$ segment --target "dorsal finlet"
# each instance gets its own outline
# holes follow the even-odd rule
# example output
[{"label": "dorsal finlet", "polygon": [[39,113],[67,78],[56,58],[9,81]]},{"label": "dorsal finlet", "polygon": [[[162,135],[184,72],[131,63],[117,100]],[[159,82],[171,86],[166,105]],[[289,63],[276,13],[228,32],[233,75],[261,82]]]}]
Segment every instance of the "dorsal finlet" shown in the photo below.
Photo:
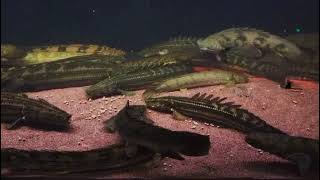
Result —
[{"label": "dorsal finlet", "polygon": [[201,92],[197,93],[193,96],[192,95],[191,99],[197,99],[200,95],[200,93]]},{"label": "dorsal finlet", "polygon": [[233,102],[221,103],[228,98],[225,97],[221,98],[220,97],[216,97],[212,98],[213,96],[212,94],[208,95],[205,93],[198,93],[191,97],[193,98],[190,99],[201,101],[205,101],[209,103],[216,103],[229,106],[235,107],[239,107],[239,105],[234,105],[234,103]]}]

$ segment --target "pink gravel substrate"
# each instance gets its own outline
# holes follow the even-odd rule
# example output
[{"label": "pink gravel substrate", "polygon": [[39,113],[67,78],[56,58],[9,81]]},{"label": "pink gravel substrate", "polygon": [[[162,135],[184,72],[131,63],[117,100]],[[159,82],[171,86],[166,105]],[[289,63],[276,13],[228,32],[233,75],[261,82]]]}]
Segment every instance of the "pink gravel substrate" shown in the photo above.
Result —
[{"label": "pink gravel substrate", "polygon": [[[191,121],[178,121],[173,119],[171,115],[148,110],[148,115],[158,125],[173,130],[181,130],[210,135],[211,147],[209,155],[201,157],[185,157],[187,160],[181,161],[165,158],[156,166],[111,173],[99,173],[98,176],[107,178],[140,177],[152,178],[169,177],[206,178],[227,177],[233,177],[240,178],[244,177],[257,178],[298,178],[296,168],[286,161],[267,153],[261,153],[256,149],[247,145],[244,140],[244,135],[234,131],[205,125],[201,123],[195,124]],[[12,148],[45,150],[87,150],[101,147],[119,142],[120,137],[116,134],[109,134],[104,132],[102,122],[114,115],[124,106],[127,100],[131,100],[131,104],[143,104],[142,91],[137,91],[136,95],[128,97],[118,96],[88,101],[85,95],[85,87],[73,88],[60,89],[31,93],[26,93],[31,97],[42,98],[73,115],[71,119],[72,131],[67,133],[63,132],[48,132],[36,130],[26,127],[11,131],[1,128],[1,148]],[[274,82],[259,78],[251,78],[250,83],[237,85],[233,87],[215,86],[193,89],[183,92],[179,91],[163,94],[168,95],[191,96],[199,92],[207,93],[222,97],[228,97],[227,101],[233,101],[257,115],[272,125],[292,135],[301,136],[319,139],[319,84],[314,84],[314,88],[309,88],[298,91],[282,89]]]}]

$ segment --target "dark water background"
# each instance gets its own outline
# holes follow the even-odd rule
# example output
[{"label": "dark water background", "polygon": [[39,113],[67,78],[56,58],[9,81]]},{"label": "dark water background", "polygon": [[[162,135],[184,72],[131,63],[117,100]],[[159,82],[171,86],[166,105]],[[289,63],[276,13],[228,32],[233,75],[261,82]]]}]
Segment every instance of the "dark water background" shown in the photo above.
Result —
[{"label": "dark water background", "polygon": [[315,32],[319,31],[319,0],[1,0],[1,38],[2,44],[6,42],[23,45],[31,45],[73,43],[93,43],[104,44],[128,50],[133,49],[139,49],[143,47],[159,41],[166,40],[170,37],[185,35],[201,37],[231,27],[253,27],[265,30],[280,35],[302,31],[299,33]]}]

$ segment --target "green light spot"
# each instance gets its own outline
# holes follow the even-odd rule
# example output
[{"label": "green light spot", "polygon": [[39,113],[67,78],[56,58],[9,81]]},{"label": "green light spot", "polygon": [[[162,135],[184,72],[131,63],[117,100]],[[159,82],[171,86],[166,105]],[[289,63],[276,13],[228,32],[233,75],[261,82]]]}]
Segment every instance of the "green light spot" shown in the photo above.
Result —
[{"label": "green light spot", "polygon": [[301,28],[296,28],[296,32],[298,33],[301,32]]}]

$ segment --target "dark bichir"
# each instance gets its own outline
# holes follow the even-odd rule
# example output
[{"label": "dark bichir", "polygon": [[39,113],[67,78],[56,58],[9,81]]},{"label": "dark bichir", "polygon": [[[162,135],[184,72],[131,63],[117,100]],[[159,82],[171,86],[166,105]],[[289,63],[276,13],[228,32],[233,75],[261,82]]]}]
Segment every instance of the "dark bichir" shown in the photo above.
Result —
[{"label": "dark bichir", "polygon": [[[249,72],[251,74],[265,77],[269,79],[279,83],[281,87],[288,88],[290,87],[290,83],[289,78],[292,77],[304,78],[319,81],[319,69],[313,64],[295,61],[290,61],[286,59],[282,58],[271,52],[265,53],[263,57],[258,58],[248,57],[241,55],[238,52],[230,50],[230,51],[223,52],[219,58],[221,62],[227,66],[229,65],[241,67],[245,71]],[[219,65],[224,66],[223,64]]]},{"label": "dark bichir", "polygon": [[57,61],[38,64],[31,65],[20,67],[14,67],[7,69],[3,69],[1,72],[1,80],[2,90],[9,91],[19,92],[44,90],[48,89],[90,85],[104,79],[109,76],[113,66],[115,66],[123,62],[123,57],[92,56],[83,56],[81,57],[76,57]]},{"label": "dark bichir", "polygon": [[237,130],[241,132],[246,133],[257,131],[262,132],[266,132],[283,133],[282,131],[268,124],[263,120],[257,116],[251,113],[244,109],[240,108],[240,105],[236,105],[231,102],[222,102],[227,98],[221,98],[217,97],[213,98],[213,95],[209,95],[203,94],[198,93],[191,98],[185,97],[165,96],[167,97],[149,98],[145,99],[147,106],[152,109],[159,111],[171,113],[171,112],[178,113],[191,118],[213,124]]},{"label": "dark bichir", "polygon": [[98,98],[103,96],[107,96],[119,94],[123,93],[125,91],[130,91],[142,89],[147,88],[155,82],[171,77],[184,74],[194,72],[191,64],[184,62],[186,63],[181,63],[177,64],[169,65],[163,67],[159,67],[151,69],[147,69],[142,71],[135,72],[117,76],[110,78],[104,80],[90,87],[86,91],[87,95],[91,98]]},{"label": "dark bichir", "polygon": [[254,147],[278,156],[288,160],[298,165],[300,174],[305,176],[309,170],[319,171],[319,140],[302,137],[285,135],[286,134],[266,133],[256,132],[248,135],[245,139],[247,143]]},{"label": "dark bichir", "polygon": [[127,101],[127,105],[115,116],[106,122],[107,126],[106,127],[109,132],[118,131],[121,137],[129,144],[137,145],[142,146],[161,154],[175,159],[181,160],[185,159],[179,154],[190,156],[200,156],[207,155],[210,148],[210,143],[209,136],[202,135],[194,133],[183,131],[174,131],[167,129],[154,125],[152,120],[148,119],[145,114],[146,106],[140,105],[135,105],[129,106],[129,103]]},{"label": "dark bichir", "polygon": [[118,170],[143,164],[153,160],[156,154],[142,147],[138,147],[135,155],[131,157],[127,157],[126,146],[122,144],[115,144],[107,147],[85,151],[50,151],[24,150],[9,148],[1,149],[1,168],[7,168],[15,174],[27,172],[29,176],[32,172],[37,173],[48,173],[61,174],[76,173],[94,171],[105,171]]},{"label": "dark bichir", "polygon": [[66,130],[70,127],[69,120],[71,115],[55,106],[42,99],[37,99],[39,100],[29,98],[23,94],[17,94],[5,92],[1,92],[1,123],[9,123],[9,129],[21,125],[26,125],[42,129],[53,130]]}]

